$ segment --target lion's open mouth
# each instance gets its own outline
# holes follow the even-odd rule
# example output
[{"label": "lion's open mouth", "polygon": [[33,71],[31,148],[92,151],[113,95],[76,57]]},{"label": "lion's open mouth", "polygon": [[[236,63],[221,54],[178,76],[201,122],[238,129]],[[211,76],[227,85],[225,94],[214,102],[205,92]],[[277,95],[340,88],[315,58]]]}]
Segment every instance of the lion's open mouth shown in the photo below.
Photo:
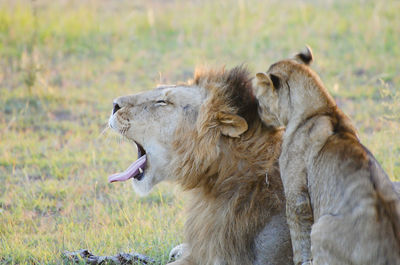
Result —
[{"label": "lion's open mouth", "polygon": [[145,149],[140,145],[141,144],[136,143],[138,152],[138,159],[129,166],[125,171],[121,173],[117,173],[110,176],[109,176],[108,180],[110,183],[115,182],[121,181],[125,181],[131,178],[133,178],[139,181],[142,180],[146,166],[146,160],[147,162],[146,153]]}]

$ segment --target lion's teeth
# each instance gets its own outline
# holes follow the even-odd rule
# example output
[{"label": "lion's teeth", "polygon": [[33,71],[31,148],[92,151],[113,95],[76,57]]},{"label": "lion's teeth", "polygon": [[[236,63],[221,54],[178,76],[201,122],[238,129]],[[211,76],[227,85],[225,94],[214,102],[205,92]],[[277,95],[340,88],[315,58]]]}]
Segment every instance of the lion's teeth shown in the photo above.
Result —
[{"label": "lion's teeth", "polygon": [[142,172],[143,174],[143,169],[141,168],[139,168],[140,175]]}]

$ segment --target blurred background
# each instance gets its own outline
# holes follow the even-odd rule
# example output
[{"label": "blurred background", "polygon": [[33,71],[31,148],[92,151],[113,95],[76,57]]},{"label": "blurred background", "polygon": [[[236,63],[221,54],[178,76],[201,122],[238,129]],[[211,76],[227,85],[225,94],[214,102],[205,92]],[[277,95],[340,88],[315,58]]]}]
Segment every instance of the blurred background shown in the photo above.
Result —
[{"label": "blurred background", "polygon": [[400,180],[400,1],[394,0],[291,1],[287,0],[255,1],[236,0],[224,1],[134,0],[83,0],[79,1],[55,0],[0,0],[0,264],[59,264],[63,262],[60,255],[63,250],[89,249],[96,254],[109,255],[122,251],[143,253],[165,263],[170,249],[182,241],[183,211],[185,194],[172,184],[160,184],[148,197],[140,198],[134,194],[129,182],[110,185],[107,181],[107,175],[123,170],[135,159],[136,151],[134,147],[106,128],[113,98],[154,88],[157,83],[175,83],[190,78],[198,65],[232,67],[245,62],[253,73],[266,70],[272,62],[291,56],[308,44],[313,48],[315,59],[313,66],[341,107],[352,119],[359,130],[361,140],[375,155],[392,180]]}]

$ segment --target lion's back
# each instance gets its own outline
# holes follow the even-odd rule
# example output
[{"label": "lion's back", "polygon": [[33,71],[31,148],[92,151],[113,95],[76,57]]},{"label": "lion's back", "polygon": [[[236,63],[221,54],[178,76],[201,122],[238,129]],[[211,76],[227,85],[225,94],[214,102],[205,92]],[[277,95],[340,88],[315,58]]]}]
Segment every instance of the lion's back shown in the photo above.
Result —
[{"label": "lion's back", "polygon": [[399,231],[400,225],[400,211],[399,198],[392,183],[371,152],[359,142],[355,135],[348,133],[338,133],[330,136],[315,161],[313,175],[321,178],[310,185],[316,185],[310,190],[319,191],[311,195],[313,206],[317,205],[318,210],[315,216],[315,223],[312,229],[312,245],[315,262],[320,258],[325,261],[331,252],[337,254],[331,259],[332,264],[337,264],[350,262],[357,262],[354,264],[400,264],[400,256]]}]

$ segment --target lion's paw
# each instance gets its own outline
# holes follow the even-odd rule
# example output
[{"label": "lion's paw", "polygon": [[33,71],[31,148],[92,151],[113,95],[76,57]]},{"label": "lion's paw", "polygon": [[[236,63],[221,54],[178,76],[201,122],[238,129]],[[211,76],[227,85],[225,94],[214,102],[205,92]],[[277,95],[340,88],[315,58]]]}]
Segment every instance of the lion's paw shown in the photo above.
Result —
[{"label": "lion's paw", "polygon": [[170,251],[169,258],[169,262],[171,262],[180,259],[186,251],[188,247],[187,244],[183,243],[175,247]]}]

